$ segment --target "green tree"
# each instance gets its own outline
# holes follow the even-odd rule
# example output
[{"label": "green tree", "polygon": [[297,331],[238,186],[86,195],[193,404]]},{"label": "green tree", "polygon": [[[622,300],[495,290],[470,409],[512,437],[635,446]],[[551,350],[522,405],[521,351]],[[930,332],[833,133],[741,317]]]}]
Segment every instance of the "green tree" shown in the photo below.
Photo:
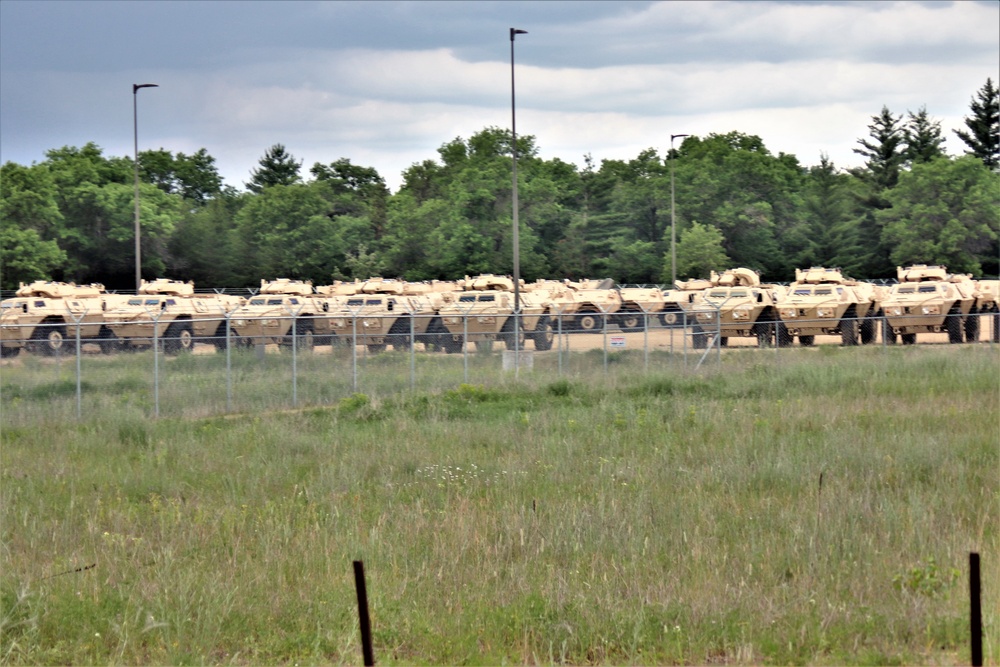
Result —
[{"label": "green tree", "polygon": [[197,205],[204,205],[207,201],[222,194],[223,182],[215,165],[215,159],[203,148],[189,156],[179,152],[176,156],[163,149],[139,152],[140,178],[144,181],[155,185],[165,192],[178,195]]},{"label": "green tree", "polygon": [[4,221],[0,226],[0,289],[17,289],[19,282],[52,279],[66,260],[66,254],[58,246],[55,241],[42,239],[35,229],[24,229]]},{"label": "green tree", "polygon": [[884,105],[881,112],[872,118],[872,123],[868,126],[870,140],[863,138],[857,141],[863,148],[854,148],[854,152],[865,157],[866,170],[857,173],[864,179],[869,181],[879,191],[894,187],[898,181],[900,171],[906,158],[905,143],[905,134],[901,124],[903,116],[894,116]]},{"label": "green tree", "polygon": [[279,143],[268,148],[264,155],[259,161],[259,167],[251,171],[251,180],[246,184],[247,190],[260,195],[266,188],[280,185],[293,185],[301,182],[299,171],[302,164],[301,160],[297,161],[292,155],[287,152],[285,146]]},{"label": "green tree", "polygon": [[910,164],[925,163],[945,155],[942,147],[945,140],[941,133],[940,122],[931,120],[924,106],[916,114],[909,112],[907,122],[903,129],[905,147],[905,161]]},{"label": "green tree", "polygon": [[[680,233],[676,246],[678,278],[707,278],[711,270],[723,270],[731,267],[733,263],[726,253],[723,246],[723,236],[717,228],[693,221],[687,229]],[[671,257],[669,252],[664,255],[663,278],[668,282],[672,274]]]},{"label": "green tree", "polygon": [[969,153],[979,158],[987,168],[996,169],[1000,164],[1000,92],[994,85],[990,77],[972,100],[970,106],[972,114],[964,119],[967,130],[955,130],[956,135],[963,140],[970,149]]},{"label": "green tree", "polygon": [[876,213],[884,228],[885,245],[892,248],[890,258],[897,265],[913,263],[945,264],[953,271],[981,275],[984,260],[995,260],[997,252],[998,219],[997,212],[1000,208],[1000,174],[990,172],[975,155],[954,159],[940,158],[929,163],[915,165],[911,171],[903,174],[897,187],[887,195],[893,207]]}]

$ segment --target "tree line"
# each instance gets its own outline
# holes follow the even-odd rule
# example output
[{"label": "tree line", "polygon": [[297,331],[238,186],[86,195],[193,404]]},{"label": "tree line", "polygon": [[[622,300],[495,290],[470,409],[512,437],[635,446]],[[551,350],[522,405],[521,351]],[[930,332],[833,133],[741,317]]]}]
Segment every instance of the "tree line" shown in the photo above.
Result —
[{"label": "tree line", "polygon": [[[790,281],[796,267],[837,266],[852,276],[869,279],[894,277],[897,264],[932,263],[981,276],[1000,274],[1000,126],[997,89],[989,78],[972,99],[964,128],[954,131],[968,149],[963,156],[947,156],[941,126],[924,109],[897,115],[883,106],[854,150],[864,158],[864,167],[841,171],[823,154],[818,165],[805,168],[794,155],[770,152],[759,137],[735,132],[688,137],[669,155],[650,148],[629,160],[583,160],[582,167],[557,159],[541,160],[534,136],[517,136],[520,258],[524,279],[610,277],[621,283],[667,283],[671,275],[671,173],[674,177],[677,278],[708,276],[708,271],[737,265],[755,268],[769,281]],[[244,287],[275,276],[308,279],[318,283],[381,275],[413,280],[454,279],[467,274],[512,272],[512,139],[508,129],[487,127],[467,139],[456,138],[438,147],[436,157],[409,166],[399,191],[392,194],[377,171],[342,158],[328,164],[316,163],[303,175],[303,165],[279,143],[266,150],[242,192],[224,182],[204,148],[191,155],[155,150],[139,153],[143,277],[189,278],[204,287]],[[97,144],[50,149],[42,162],[26,166],[7,161],[0,169],[0,287],[14,289],[20,281],[40,279],[103,283],[113,290],[134,287],[134,163],[130,157],[106,156]]]}]

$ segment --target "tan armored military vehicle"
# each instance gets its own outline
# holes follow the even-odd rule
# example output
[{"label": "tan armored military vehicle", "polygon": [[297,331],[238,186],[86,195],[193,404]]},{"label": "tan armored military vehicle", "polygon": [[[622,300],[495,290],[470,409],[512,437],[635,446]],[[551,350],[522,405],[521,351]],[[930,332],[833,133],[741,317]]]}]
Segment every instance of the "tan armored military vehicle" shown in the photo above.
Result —
[{"label": "tan armored military vehicle", "polygon": [[438,320],[437,311],[447,299],[454,286],[443,283],[416,283],[377,277],[358,284],[356,293],[341,300],[336,310],[331,310],[329,321],[334,343],[365,345],[370,352],[382,352],[391,344],[395,350],[408,350],[413,342],[423,343],[427,347],[435,345],[444,328],[431,326]]},{"label": "tan armored military vehicle", "polygon": [[523,346],[524,340],[530,338],[534,343],[535,349],[542,351],[551,349],[554,339],[553,324],[549,314],[550,304],[548,290],[536,289],[519,290],[520,309],[520,337],[515,331],[513,279],[505,276],[484,275],[462,281],[461,291],[453,293],[453,298],[444,303],[439,310],[440,325],[445,330],[439,334],[439,345],[448,353],[462,352],[464,340],[475,343],[478,349],[486,349],[495,341],[502,341],[508,350]]},{"label": "tan armored military vehicle", "polygon": [[920,264],[907,267],[897,267],[898,283],[890,288],[882,302],[882,311],[885,318],[883,333],[887,342],[894,343],[898,335],[904,344],[914,344],[918,333],[933,333],[946,332],[950,343],[963,343],[964,322],[976,303],[976,285],[968,275],[949,274],[945,266],[932,266]]},{"label": "tan armored military vehicle", "polygon": [[168,354],[193,351],[196,342],[209,343],[224,349],[226,338],[225,318],[227,314],[240,306],[243,301],[242,297],[220,294],[196,294],[193,283],[166,279],[157,279],[152,281],[142,280],[137,295],[124,298],[117,306],[104,311],[104,324],[113,334],[112,344],[118,349],[131,350],[152,347],[156,340]]},{"label": "tan armored military vehicle", "polygon": [[631,332],[642,331],[646,324],[648,315],[650,322],[655,318],[659,318],[666,305],[666,300],[662,291],[656,288],[618,288],[621,301],[621,306],[613,321],[624,331]]},{"label": "tan armored military vehicle", "polygon": [[59,354],[76,336],[78,322],[81,341],[98,343],[102,352],[111,352],[113,335],[104,325],[104,311],[122,297],[106,293],[101,284],[82,285],[60,282],[36,281],[28,284],[21,283],[14,298],[4,300],[0,309],[0,355],[7,357],[15,356],[23,349],[43,355]]},{"label": "tan armored military vehicle", "polygon": [[241,345],[261,344],[275,344],[311,350],[315,345],[328,344],[332,332],[328,312],[339,303],[338,297],[316,294],[310,282],[283,278],[271,281],[261,280],[260,290],[233,313],[231,320],[231,330]]},{"label": "tan armored military vehicle", "polygon": [[819,267],[813,267],[807,270],[796,269],[796,279],[778,301],[777,310],[781,321],[777,325],[777,339],[780,346],[788,346],[796,335],[801,345],[812,346],[817,335],[840,335],[844,346],[858,345],[859,336],[862,344],[875,342],[877,330],[878,289],[874,285],[845,277],[840,269]]},{"label": "tan armored military vehicle", "polygon": [[[614,287],[614,281],[610,279],[600,280],[564,281],[560,284],[555,281],[539,281],[546,283],[541,287],[549,289],[552,306],[552,319],[558,317],[563,332],[599,333],[604,329],[605,318],[610,323],[617,323],[615,316],[622,308],[622,295]],[[641,327],[641,314],[637,319]]]},{"label": "tan armored military vehicle", "polygon": [[976,297],[973,313],[977,315],[967,317],[965,330],[967,342],[973,342],[978,340],[981,327],[989,327],[989,340],[1000,343],[1000,280],[980,280],[976,282]]},{"label": "tan armored military vehicle", "polygon": [[774,306],[785,289],[779,285],[761,283],[757,272],[746,268],[728,269],[720,275],[713,270],[710,275],[711,287],[703,291],[690,307],[688,314],[688,323],[693,325],[693,347],[704,348],[714,335],[719,335],[719,346],[725,346],[732,337],[755,337],[759,346],[770,345],[778,317]]},{"label": "tan armored military vehicle", "polygon": [[686,315],[692,308],[703,292],[713,286],[710,279],[691,279],[686,281],[676,281],[674,289],[664,291],[664,307],[661,314],[661,321],[665,327],[679,327],[684,326]]}]

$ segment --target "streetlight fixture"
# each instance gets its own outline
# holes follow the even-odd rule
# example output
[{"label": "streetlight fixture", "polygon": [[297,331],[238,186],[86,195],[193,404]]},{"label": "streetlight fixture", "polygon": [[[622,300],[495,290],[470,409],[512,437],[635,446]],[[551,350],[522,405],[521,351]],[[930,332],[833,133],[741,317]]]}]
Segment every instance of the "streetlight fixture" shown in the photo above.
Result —
[{"label": "streetlight fixture", "polygon": [[[512,119],[512,148],[513,166],[512,170],[513,228],[513,236],[512,243],[513,247],[514,297],[515,323],[520,312],[520,294],[519,283],[520,279],[519,256],[518,190],[517,169],[516,123],[515,104],[514,51],[515,34],[527,34],[527,31],[511,27],[510,31],[511,53],[511,97]],[[519,340],[519,322],[515,332],[515,340]]]},{"label": "streetlight fixture", "polygon": [[690,136],[687,134],[670,134],[670,150],[669,159],[671,167],[671,262],[672,276],[671,289],[673,289],[676,283],[676,230],[675,207],[675,191],[674,168],[674,154],[673,143],[675,139]]},{"label": "streetlight fixture", "polygon": [[135,273],[136,293],[138,294],[141,284],[141,263],[139,189],[138,151],[137,130],[137,91],[142,88],[158,87],[158,84],[133,84],[134,137],[134,215],[135,257]]}]

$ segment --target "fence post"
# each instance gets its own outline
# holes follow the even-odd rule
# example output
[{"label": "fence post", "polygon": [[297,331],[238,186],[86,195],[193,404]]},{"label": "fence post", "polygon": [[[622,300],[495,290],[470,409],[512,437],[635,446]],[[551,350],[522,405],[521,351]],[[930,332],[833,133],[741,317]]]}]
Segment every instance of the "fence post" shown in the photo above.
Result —
[{"label": "fence post", "polygon": [[970,568],[970,607],[971,663],[973,667],[982,667],[983,663],[982,646],[982,629],[980,563],[980,555],[976,552],[970,552],[969,556]]},{"label": "fence post", "polygon": [[232,412],[232,382],[231,359],[232,340],[231,339],[231,316],[233,311],[225,312],[225,326],[226,372],[227,402],[227,412]]},{"label": "fence post", "polygon": [[355,560],[353,565],[357,595],[360,627],[364,666],[370,667],[375,665],[372,647],[370,621],[364,572],[363,561]]}]

